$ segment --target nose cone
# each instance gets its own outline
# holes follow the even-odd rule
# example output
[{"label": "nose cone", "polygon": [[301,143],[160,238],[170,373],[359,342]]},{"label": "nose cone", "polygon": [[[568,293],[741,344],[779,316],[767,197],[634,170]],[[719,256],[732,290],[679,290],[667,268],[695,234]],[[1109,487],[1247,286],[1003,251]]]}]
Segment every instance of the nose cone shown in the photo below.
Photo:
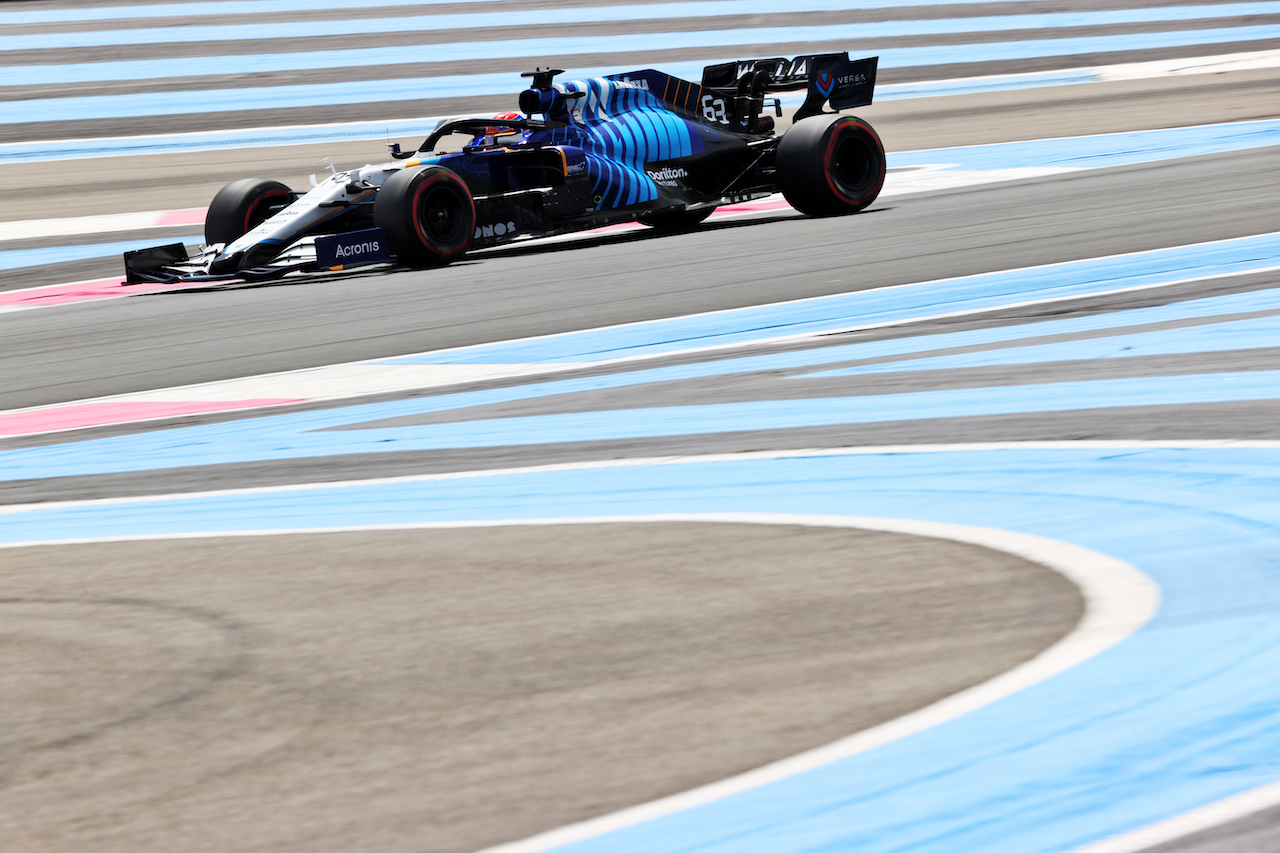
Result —
[{"label": "nose cone", "polygon": [[248,248],[231,254],[221,253],[210,263],[209,269],[212,274],[229,274],[267,264],[276,257],[280,249],[279,245],[273,244],[260,243]]}]

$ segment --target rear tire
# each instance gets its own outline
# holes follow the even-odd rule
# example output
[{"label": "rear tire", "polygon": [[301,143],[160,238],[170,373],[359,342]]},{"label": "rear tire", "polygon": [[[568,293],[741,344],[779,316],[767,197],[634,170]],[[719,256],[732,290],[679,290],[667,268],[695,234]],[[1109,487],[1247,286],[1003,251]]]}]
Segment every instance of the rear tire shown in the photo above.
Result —
[{"label": "rear tire", "polygon": [[857,212],[871,204],[881,191],[886,173],[885,153],[882,142],[870,124],[854,116],[838,115],[820,115],[801,120],[783,135],[778,145],[776,161],[778,187],[788,202],[799,211],[812,216],[830,216]]},{"label": "rear tire", "polygon": [[404,265],[421,268],[445,265],[460,256],[470,247],[476,226],[475,203],[467,186],[455,172],[437,164],[407,168],[394,174],[382,185],[375,200],[373,215],[375,224],[382,229],[398,261]]},{"label": "rear tire", "polygon": [[642,214],[637,218],[639,222],[656,230],[666,232],[676,232],[685,231],[693,228],[708,218],[715,209],[713,206],[690,210],[685,209],[650,212]]},{"label": "rear tire", "polygon": [[221,189],[210,203],[205,222],[205,240],[207,244],[221,243],[226,244],[233,242],[281,210],[293,201],[294,195],[288,186],[276,181],[253,178],[247,178],[232,182]]}]

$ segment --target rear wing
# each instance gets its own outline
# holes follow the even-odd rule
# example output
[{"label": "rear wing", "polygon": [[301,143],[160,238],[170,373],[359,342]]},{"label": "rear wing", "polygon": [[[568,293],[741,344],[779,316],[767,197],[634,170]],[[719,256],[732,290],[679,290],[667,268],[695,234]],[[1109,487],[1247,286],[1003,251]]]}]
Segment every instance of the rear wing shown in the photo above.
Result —
[{"label": "rear wing", "polygon": [[873,97],[878,57],[849,60],[848,52],[801,56],[793,58],[771,58],[739,61],[708,66],[703,69],[702,87],[734,95],[736,99],[757,99],[770,92],[794,91],[807,89],[807,97],[795,116],[796,120],[821,113],[828,101],[833,109],[840,110],[871,104]]}]

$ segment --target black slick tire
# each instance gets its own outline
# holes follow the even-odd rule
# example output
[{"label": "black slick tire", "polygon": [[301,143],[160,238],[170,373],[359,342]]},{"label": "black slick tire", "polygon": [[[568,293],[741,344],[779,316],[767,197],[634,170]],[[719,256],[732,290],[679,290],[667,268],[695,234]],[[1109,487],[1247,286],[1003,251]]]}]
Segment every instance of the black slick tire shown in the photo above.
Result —
[{"label": "black slick tire", "polygon": [[792,207],[810,216],[830,216],[857,212],[871,204],[882,189],[887,169],[883,144],[870,124],[854,116],[838,115],[822,115],[801,119],[780,138],[776,154],[777,186]]},{"label": "black slick tire", "polygon": [[713,206],[691,210],[681,209],[649,212],[640,215],[637,220],[642,224],[663,232],[676,232],[685,231],[693,228],[708,218],[715,209]]},{"label": "black slick tire", "polygon": [[407,167],[389,177],[379,190],[374,207],[373,216],[375,224],[382,229],[398,261],[407,266],[422,268],[444,265],[461,256],[470,247],[476,226],[475,202],[464,181],[452,170],[436,165]]},{"label": "black slick tire", "polygon": [[293,201],[294,195],[288,186],[277,181],[254,178],[247,178],[232,182],[221,189],[212,200],[206,215],[205,230],[205,240],[207,244],[230,243],[247,233]]}]

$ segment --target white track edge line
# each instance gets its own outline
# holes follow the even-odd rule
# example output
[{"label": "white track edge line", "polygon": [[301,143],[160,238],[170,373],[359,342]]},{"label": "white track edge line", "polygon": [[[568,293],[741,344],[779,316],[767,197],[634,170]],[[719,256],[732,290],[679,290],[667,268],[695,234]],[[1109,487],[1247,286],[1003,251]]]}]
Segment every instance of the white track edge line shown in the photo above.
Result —
[{"label": "white track edge line", "polygon": [[1002,551],[1038,563],[1063,575],[1079,587],[1086,601],[1085,615],[1071,633],[1033,659],[987,681],[914,712],[823,746],[709,785],[509,843],[488,848],[481,853],[537,853],[592,838],[759,788],[873,749],[951,721],[1073,668],[1117,645],[1145,625],[1159,609],[1160,591],[1152,579],[1131,564],[1086,548],[1038,536],[995,529],[924,521],[852,516],[790,516],[783,514],[728,514],[652,517],[650,521],[689,521],[845,527],[890,532],[963,542]]},{"label": "white track edge line", "polygon": [[1134,831],[1069,851],[1067,853],[1134,853],[1248,816],[1280,804],[1280,781],[1255,788]]}]

